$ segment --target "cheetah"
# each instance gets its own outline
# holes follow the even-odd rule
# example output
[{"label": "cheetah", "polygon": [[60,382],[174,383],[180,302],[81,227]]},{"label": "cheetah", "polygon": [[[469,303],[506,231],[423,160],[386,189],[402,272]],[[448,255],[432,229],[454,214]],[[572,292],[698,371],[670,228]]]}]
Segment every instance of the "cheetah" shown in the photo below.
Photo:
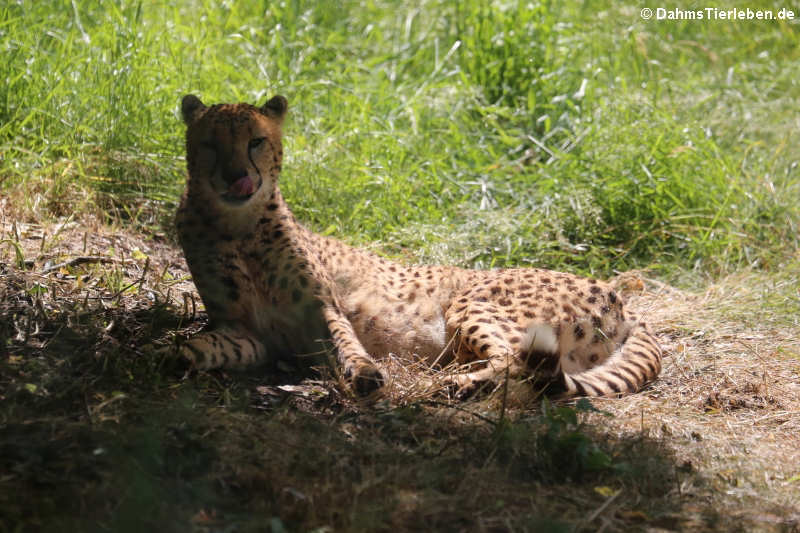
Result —
[{"label": "cheetah", "polygon": [[392,355],[439,366],[455,360],[463,370],[454,374],[449,384],[463,397],[481,385],[504,377],[545,376],[562,396],[599,396],[635,392],[659,375],[662,352],[648,325],[629,312],[616,292],[605,282],[532,267],[483,271],[444,266],[404,266],[332,238],[313,233],[295,219],[277,184],[283,161],[282,128],[289,104],[283,96],[274,96],[259,107],[245,103],[204,105],[198,97],[189,94],[182,99],[181,111],[186,127],[187,182],[176,216],[177,235],[195,284],[207,311],[210,326],[181,345],[179,354],[197,368],[237,367],[335,349],[341,375],[357,395],[365,396],[385,385],[385,377],[375,361]]}]

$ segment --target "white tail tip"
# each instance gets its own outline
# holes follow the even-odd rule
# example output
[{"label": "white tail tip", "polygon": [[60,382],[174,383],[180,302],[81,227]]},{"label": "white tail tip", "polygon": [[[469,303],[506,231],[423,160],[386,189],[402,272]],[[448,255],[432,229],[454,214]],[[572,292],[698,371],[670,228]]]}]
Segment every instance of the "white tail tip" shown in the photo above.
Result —
[{"label": "white tail tip", "polygon": [[522,353],[539,352],[554,354],[558,353],[558,341],[553,327],[547,324],[539,323],[530,325],[522,341]]}]

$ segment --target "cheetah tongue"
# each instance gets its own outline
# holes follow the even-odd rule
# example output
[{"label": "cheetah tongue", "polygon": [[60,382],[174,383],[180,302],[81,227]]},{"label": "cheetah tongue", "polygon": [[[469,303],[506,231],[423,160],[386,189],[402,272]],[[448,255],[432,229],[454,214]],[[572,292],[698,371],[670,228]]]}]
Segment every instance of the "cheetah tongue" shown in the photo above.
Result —
[{"label": "cheetah tongue", "polygon": [[232,184],[230,186],[227,192],[229,196],[236,197],[244,197],[252,195],[255,190],[254,184],[252,180],[248,175],[239,179]]}]

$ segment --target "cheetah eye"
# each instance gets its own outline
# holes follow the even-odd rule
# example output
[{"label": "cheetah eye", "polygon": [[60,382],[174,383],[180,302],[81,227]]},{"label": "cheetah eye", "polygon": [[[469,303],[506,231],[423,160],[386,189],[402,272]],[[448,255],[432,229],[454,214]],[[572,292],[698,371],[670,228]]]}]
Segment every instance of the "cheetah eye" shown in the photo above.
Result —
[{"label": "cheetah eye", "polygon": [[262,137],[258,137],[260,138],[255,138],[250,140],[248,143],[248,149],[252,149],[256,148],[262,144],[266,138]]}]

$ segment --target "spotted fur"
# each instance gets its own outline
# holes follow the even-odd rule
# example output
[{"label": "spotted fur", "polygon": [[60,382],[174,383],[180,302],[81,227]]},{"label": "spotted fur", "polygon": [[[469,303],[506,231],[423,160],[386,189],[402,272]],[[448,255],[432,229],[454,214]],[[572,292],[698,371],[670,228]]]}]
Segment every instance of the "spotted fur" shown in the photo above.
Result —
[{"label": "spotted fur", "polygon": [[404,266],[312,232],[295,220],[277,185],[283,159],[281,128],[288,104],[278,95],[259,108],[245,103],[207,106],[191,94],[182,100],[182,114],[187,125],[186,144],[189,180],[177,214],[178,235],[196,285],[206,307],[213,328],[190,339],[182,346],[182,355],[199,368],[248,365],[269,359],[320,352],[331,341],[344,374],[358,394],[367,394],[384,384],[384,378],[375,361],[390,354],[440,364],[454,360],[466,366],[452,379],[462,394],[500,376],[545,375],[559,384],[565,395],[601,396],[636,391],[660,373],[661,350],[647,325],[628,312],[614,290],[603,282],[540,269],[468,270],[444,266]]}]

